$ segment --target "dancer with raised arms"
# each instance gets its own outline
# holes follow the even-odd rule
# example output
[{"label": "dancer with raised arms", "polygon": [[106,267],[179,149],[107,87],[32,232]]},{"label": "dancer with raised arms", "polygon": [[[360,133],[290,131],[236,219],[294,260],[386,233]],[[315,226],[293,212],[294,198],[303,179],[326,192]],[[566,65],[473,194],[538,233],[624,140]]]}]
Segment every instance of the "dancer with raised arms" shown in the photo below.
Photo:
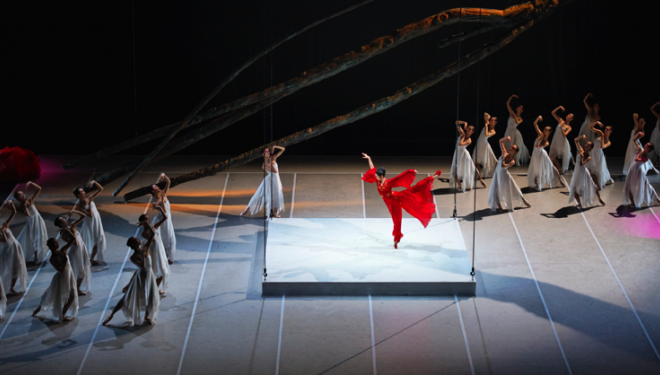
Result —
[{"label": "dancer with raised arms", "polygon": [[279,173],[279,169],[276,160],[285,151],[285,147],[275,146],[271,148],[266,148],[262,149],[262,154],[264,161],[261,168],[266,171],[266,176],[244,210],[239,216],[245,215],[248,211],[253,215],[258,212],[263,208],[265,203],[269,217],[280,218],[279,214],[284,211],[284,202],[282,185]]},{"label": "dancer with raised arms", "polygon": [[[168,193],[171,181],[163,172],[159,177],[158,182],[165,181],[166,183],[165,188],[162,190],[155,184],[151,186],[151,195],[154,198],[152,204],[153,209],[159,211],[154,218],[155,223],[161,221],[164,214],[167,217],[162,230],[159,231],[169,264],[173,264],[174,258],[176,251],[176,237],[172,220],[170,204],[167,194]],[[164,213],[156,208],[159,206],[163,208]]]},{"label": "dancer with raised arms", "polygon": [[121,309],[129,322],[130,326],[142,324],[141,312],[144,312],[144,322],[151,324],[155,324],[160,304],[160,299],[157,284],[153,272],[151,264],[151,259],[149,255],[149,249],[154,238],[155,234],[151,233],[144,246],[139,239],[135,237],[130,237],[126,244],[134,251],[129,260],[139,268],[135,272],[123,296],[119,301],[109,316],[102,322],[103,326],[107,325],[117,312]]},{"label": "dancer with raised arms", "polygon": [[464,121],[455,121],[459,135],[457,146],[453,158],[450,174],[450,185],[456,184],[458,190],[464,192],[473,188],[475,184],[475,173],[484,188],[486,186],[469,153],[466,148],[471,144],[471,137],[474,132],[474,127],[469,125]]},{"label": "dancer with raised arms", "polygon": [[[557,120],[558,124],[551,142],[549,156],[553,164],[562,175],[568,170],[569,164],[572,160],[571,148],[567,136],[572,130],[570,124],[574,117],[572,113],[567,114],[565,120],[556,113],[560,110],[564,112],[565,110],[563,106],[559,106],[552,111],[553,117]],[[559,159],[561,159],[561,164],[559,163]]]},{"label": "dancer with raised arms", "polygon": [[541,132],[538,123],[543,120],[541,115],[533,122],[537,135],[534,145],[534,149],[527,175],[528,186],[540,191],[545,187],[553,188],[558,180],[562,186],[566,188],[566,183],[556,167],[553,164],[545,150],[549,144],[548,140],[551,132],[551,127],[547,126]]},{"label": "dancer with raised arms", "polygon": [[[586,167],[591,159],[589,153],[593,148],[593,142],[587,141],[586,136],[582,135],[575,138],[575,142],[577,150],[577,156],[575,170],[571,181],[569,193],[569,203],[575,203],[578,209],[594,206],[597,197],[602,205],[606,203],[601,199],[598,186],[597,186]],[[581,142],[586,142],[583,149]]]},{"label": "dancer with raised arms", "polygon": [[34,258],[34,263],[38,264],[46,258],[48,250],[46,243],[48,236],[46,226],[42,218],[35,205],[35,200],[41,192],[42,188],[29,180],[26,187],[32,186],[36,189],[30,198],[26,198],[25,192],[19,190],[15,192],[14,197],[18,203],[17,211],[23,214],[28,218],[22,231],[18,235],[17,240],[23,249],[25,260]]},{"label": "dancer with raised arms", "polygon": [[73,193],[78,200],[74,208],[75,211],[84,212],[87,216],[81,227],[81,235],[88,251],[91,251],[90,259],[92,266],[100,265],[104,260],[104,253],[106,246],[106,242],[105,235],[100,215],[97,209],[94,201],[97,196],[103,191],[103,187],[95,181],[88,182],[88,187],[95,186],[97,191],[87,195],[82,187],[76,187]]},{"label": "dancer with raised arms", "polygon": [[648,156],[651,161],[656,168],[660,168],[660,102],[656,102],[651,108],[652,113],[657,117],[655,128],[654,126],[649,142],[655,146],[654,150],[649,153]]},{"label": "dancer with raised arms", "polygon": [[652,143],[648,143],[642,148],[637,141],[644,136],[644,133],[640,132],[633,136],[633,143],[636,147],[637,153],[629,169],[629,173],[626,177],[624,188],[624,204],[639,208],[645,205],[650,205],[655,201],[660,202],[660,198],[655,190],[650,184],[646,175],[649,169],[648,160],[648,156],[650,152],[654,151],[655,147]]},{"label": "dancer with raised arms", "polygon": [[53,238],[48,239],[47,243],[51,253],[49,260],[56,272],[53,277],[49,286],[43,294],[39,305],[34,311],[32,315],[34,318],[41,310],[48,311],[52,311],[52,317],[59,322],[70,321],[77,316],[79,306],[76,282],[69,259],[67,255],[67,251],[74,243],[76,239],[72,237],[65,246],[60,249],[57,239]]},{"label": "dancer with raised arms", "polygon": [[638,114],[634,112],[633,116],[634,126],[631,132],[630,139],[627,148],[624,161],[623,172],[624,175],[627,175],[631,165],[635,159],[637,154],[637,146],[642,147],[641,143],[639,142],[639,138],[636,138],[636,134],[644,132],[645,121],[643,118],[639,118]]},{"label": "dancer with raised arms", "polygon": [[153,233],[154,238],[151,242],[150,250],[149,252],[152,262],[151,262],[153,273],[156,279],[156,284],[160,290],[160,294],[164,294],[164,290],[168,285],[170,270],[169,264],[167,260],[167,256],[160,234],[159,228],[167,221],[168,217],[164,212],[162,206],[157,206],[156,208],[159,212],[160,219],[155,225],[151,226],[151,221],[148,215],[144,214],[140,216],[138,225],[139,227],[138,235],[142,236],[145,240],[151,238]]},{"label": "dancer with raised arms", "polygon": [[476,166],[482,177],[486,178],[492,176],[497,166],[497,159],[488,141],[488,139],[496,134],[495,129],[497,122],[497,118],[486,113],[484,113],[485,126],[481,131],[472,155]]},{"label": "dancer with raised arms", "polygon": [[593,179],[601,190],[608,184],[612,184],[613,182],[609,172],[605,156],[603,150],[607,148],[611,145],[610,138],[612,131],[612,126],[605,126],[603,130],[597,129],[596,126],[603,128],[603,124],[599,121],[591,124],[589,128],[595,135],[593,143],[594,147],[591,153],[591,161],[587,164],[587,168],[592,175]]},{"label": "dancer with raised arms", "polygon": [[588,100],[594,96],[590,93],[588,93],[583,100],[584,105],[587,110],[587,114],[580,128],[579,136],[584,135],[586,140],[593,143],[594,137],[595,137],[593,132],[589,131],[589,125],[595,122],[600,121],[601,118],[599,114],[600,106],[597,102],[590,106]]},{"label": "dancer with raised arms", "polygon": [[90,289],[91,275],[91,263],[87,249],[80,233],[77,229],[78,225],[85,220],[86,214],[82,212],[73,210],[69,215],[69,217],[73,214],[79,215],[79,219],[69,224],[65,217],[59,217],[55,219],[54,223],[56,227],[60,228],[60,233],[61,237],[65,242],[69,242],[73,239],[74,240],[67,253],[73,274],[76,280],[77,290],[77,295],[86,295]]},{"label": "dancer with raised arms", "polygon": [[[363,175],[362,180],[369,183],[376,183],[378,192],[386,205],[392,217],[394,228],[392,233],[394,237],[394,248],[396,249],[403,236],[401,231],[402,213],[402,209],[420,221],[425,229],[428,225],[435,210],[435,206],[431,192],[433,180],[442,174],[439,169],[434,175],[421,180],[411,187],[417,173],[417,170],[408,170],[391,179],[385,178],[386,171],[383,167],[376,169],[371,159],[366,153],[362,153],[364,159],[368,160],[370,169]],[[403,187],[407,189],[401,191],[392,191],[396,187]]]},{"label": "dancer with raised arms", "polygon": [[519,104],[514,112],[511,106],[511,102],[513,98],[518,98],[518,95],[512,95],[507,101],[507,108],[510,116],[508,120],[507,127],[504,136],[505,139],[511,139],[504,144],[508,150],[512,145],[516,145],[518,150],[515,154],[514,158],[517,165],[522,165],[528,163],[530,159],[529,151],[525,145],[521,134],[517,127],[523,122],[521,115],[523,111],[523,105]]},{"label": "dancer with raised arms", "polygon": [[495,172],[492,179],[488,197],[488,202],[490,209],[497,212],[510,211],[514,211],[514,201],[516,201],[521,205],[528,207],[532,206],[524,197],[521,191],[508,171],[511,166],[515,165],[515,155],[518,151],[518,147],[514,144],[507,150],[505,143],[510,143],[512,139],[508,136],[503,138],[499,141],[501,153]]},{"label": "dancer with raised arms", "polygon": [[26,290],[27,274],[26,264],[23,251],[21,245],[15,238],[9,228],[9,226],[15,216],[17,211],[12,201],[7,201],[4,206],[9,209],[11,213],[7,220],[0,226],[0,278],[2,279],[3,285],[9,288],[9,292],[6,296],[14,296]]}]

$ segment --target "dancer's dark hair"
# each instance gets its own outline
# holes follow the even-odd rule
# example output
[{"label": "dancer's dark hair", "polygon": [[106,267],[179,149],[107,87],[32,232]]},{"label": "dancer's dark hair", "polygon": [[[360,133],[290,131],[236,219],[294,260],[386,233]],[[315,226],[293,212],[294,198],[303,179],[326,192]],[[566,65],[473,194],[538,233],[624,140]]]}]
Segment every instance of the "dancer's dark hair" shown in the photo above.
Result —
[{"label": "dancer's dark hair", "polygon": [[375,174],[380,176],[383,177],[386,175],[386,170],[382,167],[380,167],[376,169]]},{"label": "dancer's dark hair", "polygon": [[644,146],[646,147],[650,150],[648,151],[653,151],[655,147],[654,146],[653,144],[649,142],[650,143],[648,143]]},{"label": "dancer's dark hair", "polygon": [[74,187],[73,193],[76,198],[78,198],[79,194],[80,194],[79,189],[83,189],[83,187],[79,186],[75,188]]},{"label": "dancer's dark hair", "polygon": [[146,214],[141,214],[139,218],[139,222],[142,222],[147,221],[148,217],[148,215]]}]

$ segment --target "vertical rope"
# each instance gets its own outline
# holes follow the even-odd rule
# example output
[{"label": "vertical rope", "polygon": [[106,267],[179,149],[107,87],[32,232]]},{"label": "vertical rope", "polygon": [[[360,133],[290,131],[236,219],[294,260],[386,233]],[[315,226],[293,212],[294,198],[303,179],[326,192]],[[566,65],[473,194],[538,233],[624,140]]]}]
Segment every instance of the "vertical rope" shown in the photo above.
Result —
[{"label": "vertical rope", "polygon": [[[269,214],[267,211],[267,204],[263,212],[263,232],[264,240],[263,238],[264,254],[263,263],[264,267],[263,272],[264,282],[267,276],[266,252],[267,230],[267,219]],[[268,139],[267,134],[267,129],[266,110],[262,110],[263,136],[263,140],[262,144],[266,144]],[[263,7],[264,13],[263,11],[262,28],[263,32],[262,37],[262,41],[265,46],[266,40],[266,30],[265,26],[266,20],[266,7]],[[262,62],[262,81],[263,89],[265,89],[266,83],[265,67],[266,63],[265,58]],[[263,174],[264,188],[265,186],[265,180],[267,172],[264,167]],[[264,194],[263,198],[265,199],[265,190],[261,193]],[[265,157],[264,159],[264,166],[265,168]]]},{"label": "vertical rope", "polygon": [[133,61],[134,95],[134,109],[136,113],[137,111],[137,102],[136,79],[136,64],[135,41],[135,19],[134,4],[134,0],[133,0],[131,5],[132,7],[132,25],[133,47]]},{"label": "vertical rope", "polygon": [[[480,115],[479,109],[480,89],[480,59],[477,63],[477,79],[476,102],[476,109],[475,130],[477,130],[477,134],[480,134],[478,128],[479,121]],[[475,273],[475,260],[476,238],[476,216],[473,220],[473,227],[472,250],[472,266],[471,270],[470,275],[474,277]],[[474,179],[474,183],[475,189],[474,189],[473,212],[477,212],[477,191],[476,187],[477,181],[477,175],[475,172]],[[481,33],[481,18],[482,8],[480,8],[479,17],[479,36]],[[475,159],[478,159],[478,143],[475,148]],[[486,132],[488,124],[484,123],[484,131]],[[487,137],[486,140],[487,143]]]},{"label": "vertical rope", "polygon": [[[460,120],[459,119],[460,113],[460,79],[461,71],[460,66],[461,62],[461,38],[459,37],[458,47],[458,54],[459,70],[457,74],[457,98],[456,121]],[[454,207],[452,216],[455,220],[457,217],[457,183],[458,179],[457,172],[458,166],[456,165],[453,172],[449,172],[454,174]],[[455,145],[455,149],[453,157],[452,166],[456,160],[458,146],[459,140],[459,133],[455,123],[455,138],[456,140]],[[459,19],[459,36],[460,36],[462,32],[462,8],[460,8]]]}]

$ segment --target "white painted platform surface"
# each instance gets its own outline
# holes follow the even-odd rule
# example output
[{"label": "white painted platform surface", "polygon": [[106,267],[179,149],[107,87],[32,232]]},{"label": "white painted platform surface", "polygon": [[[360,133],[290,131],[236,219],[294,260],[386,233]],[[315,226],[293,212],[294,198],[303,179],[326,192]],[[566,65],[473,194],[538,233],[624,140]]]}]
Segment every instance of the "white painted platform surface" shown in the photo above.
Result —
[{"label": "white painted platform surface", "polygon": [[403,238],[397,250],[393,248],[392,221],[388,218],[362,219],[352,218],[283,218],[270,221],[266,247],[267,282],[263,283],[263,295],[434,295],[473,294],[475,285],[470,274],[471,264],[457,221],[450,218],[433,219],[425,229],[417,219],[404,218],[402,224]]}]

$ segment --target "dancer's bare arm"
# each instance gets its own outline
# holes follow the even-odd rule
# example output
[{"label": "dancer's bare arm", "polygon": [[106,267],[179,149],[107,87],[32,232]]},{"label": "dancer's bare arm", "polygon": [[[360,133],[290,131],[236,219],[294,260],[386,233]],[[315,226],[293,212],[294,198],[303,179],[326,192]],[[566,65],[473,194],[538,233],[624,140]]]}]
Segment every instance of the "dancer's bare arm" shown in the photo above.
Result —
[{"label": "dancer's bare arm", "polygon": [[371,169],[375,168],[373,163],[370,157],[366,153],[362,153],[363,157],[363,159],[367,159],[369,164],[369,168]]},{"label": "dancer's bare arm", "polygon": [[583,149],[581,145],[581,140],[586,140],[586,136],[582,135],[576,137],[574,141],[575,142],[578,154],[583,155]]},{"label": "dancer's bare arm", "polygon": [[637,140],[641,139],[644,135],[644,133],[642,132],[637,132],[633,137],[633,144],[635,145],[638,154],[642,152],[643,150],[643,149],[637,141]]},{"label": "dancer's bare arm", "polygon": [[79,215],[79,218],[70,225],[74,227],[75,227],[83,221],[87,216],[87,214],[83,212],[75,210],[72,210],[69,214],[70,217],[72,214],[76,214]]},{"label": "dancer's bare arm", "polygon": [[588,93],[583,100],[583,102],[590,116],[592,112],[592,108],[588,103],[588,99],[594,96],[590,93]]},{"label": "dancer's bare arm", "polygon": [[537,133],[537,140],[541,139],[543,136],[543,135],[538,125],[539,121],[543,121],[542,116],[539,115],[535,120],[533,124]]},{"label": "dancer's bare arm", "polygon": [[484,113],[485,127],[485,133],[488,137],[492,136],[496,134],[496,132],[493,127],[493,130],[489,130],[488,124],[491,117],[488,113]]},{"label": "dancer's bare arm", "polygon": [[604,133],[599,129],[598,129],[594,126],[598,125],[602,127],[604,125],[599,121],[595,121],[597,122],[594,122],[589,125],[589,129],[593,132],[599,137],[603,138],[604,137]]},{"label": "dancer's bare arm", "polygon": [[88,200],[91,202],[92,201],[103,191],[103,187],[97,182],[94,180],[92,180],[88,185],[89,187],[94,186],[95,186],[97,190],[92,193],[88,196]]},{"label": "dancer's bare arm", "polygon": [[278,157],[282,155],[282,154],[285,150],[285,148],[280,146],[273,146],[272,149],[272,161],[275,162]]},{"label": "dancer's bare arm", "polygon": [[163,217],[161,220],[154,225],[154,228],[159,228],[162,224],[166,222],[168,218],[165,212],[162,207],[158,206],[160,207],[155,208],[162,213]]},{"label": "dancer's bare arm", "polygon": [[10,216],[8,218],[4,224],[7,228],[16,215],[17,211],[15,206],[11,200],[9,200],[5,205],[11,212]]},{"label": "dancer's bare arm", "polygon": [[[660,101],[652,105],[650,109],[651,109],[652,112],[660,121]],[[656,110],[656,107],[658,107],[659,109]]]},{"label": "dancer's bare arm", "polygon": [[27,186],[31,186],[30,185],[34,186],[36,190],[35,191],[32,196],[28,201],[29,201],[29,204],[34,204],[34,202],[40,193],[42,189],[39,185],[36,184],[31,181],[30,180],[27,184]]},{"label": "dancer's bare arm", "polygon": [[170,187],[171,182],[169,178],[165,173],[161,173],[160,178],[159,176],[159,181],[163,181],[163,179],[166,183],[165,187],[162,191],[162,195],[164,196],[167,195],[168,192]]},{"label": "dancer's bare arm", "polygon": [[465,139],[465,133],[463,129],[460,125],[459,123],[464,123],[465,125],[463,126],[467,126],[467,123],[463,121],[457,121],[457,127],[459,134],[459,146],[463,146],[470,145],[471,143],[471,139],[469,138]]},{"label": "dancer's bare arm", "polygon": [[507,101],[506,105],[509,112],[510,116],[511,117],[515,119],[517,123],[520,123],[520,119],[512,108],[510,103],[513,97],[518,98],[518,96],[516,95],[511,95],[511,96]]},{"label": "dancer's bare arm", "polygon": [[553,117],[560,123],[564,121],[563,120],[557,113],[560,109],[562,112],[565,111],[565,110],[563,106],[559,106],[553,110],[552,113]]}]

